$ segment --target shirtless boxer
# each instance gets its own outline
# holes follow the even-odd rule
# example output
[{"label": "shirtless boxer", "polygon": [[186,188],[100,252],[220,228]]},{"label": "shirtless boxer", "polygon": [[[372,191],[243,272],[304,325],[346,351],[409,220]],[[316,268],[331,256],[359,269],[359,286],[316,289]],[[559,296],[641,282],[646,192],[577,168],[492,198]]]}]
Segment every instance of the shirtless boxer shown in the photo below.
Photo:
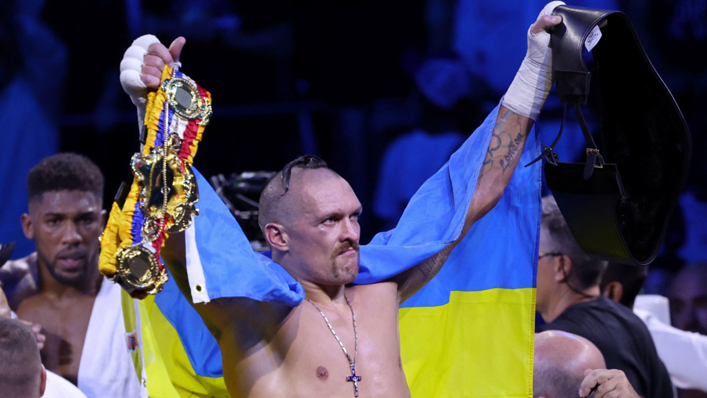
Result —
[{"label": "shirtless boxer", "polygon": [[73,170],[81,170],[82,180],[74,183],[79,189],[52,190],[54,183],[47,181],[48,173],[56,177],[54,169],[62,164],[55,155],[54,162],[46,163],[46,159],[30,171],[28,182],[29,212],[22,215],[22,225],[26,238],[34,240],[37,251],[23,260],[29,269],[37,269],[38,279],[32,283],[34,289],[21,285],[22,291],[14,291],[10,294],[22,296],[17,312],[18,318],[42,325],[46,336],[45,345],[41,353],[43,363],[46,368],[77,384],[81,356],[93,305],[101,284],[101,279],[96,267],[99,250],[98,240],[105,220],[105,213],[102,209],[103,178],[98,168],[85,158],[69,154],[61,154],[62,159],[66,164],[73,163]]},{"label": "shirtless boxer", "polygon": [[[280,397],[301,396],[352,397],[357,393],[362,397],[405,397],[410,395],[401,364],[398,328],[398,307],[436,275],[453,249],[475,222],[482,217],[498,202],[517,165],[529,131],[551,87],[548,46],[550,37],[544,30],[561,22],[560,18],[548,15],[561,1],[548,4],[529,31],[530,50],[501,106],[493,133],[502,145],[492,139],[466,218],[461,236],[448,247],[415,267],[384,282],[368,285],[348,285],[357,277],[359,264],[358,252],[360,203],[348,183],[334,172],[310,159],[290,168],[291,176],[287,193],[278,177],[268,184],[261,197],[260,225],[272,250],[272,257],[304,287],[306,300],[294,308],[275,302],[259,302],[245,298],[222,298],[194,306],[218,342],[222,352],[224,376],[230,395],[241,397]],[[179,37],[168,49],[158,43],[150,45],[142,67],[142,82],[153,90],[158,86],[163,65],[176,63],[185,41]],[[176,234],[169,237],[162,254],[183,294],[191,301],[185,266],[184,237]],[[341,348],[346,350],[355,364],[355,375],[350,363]]]},{"label": "shirtless boxer", "polygon": [[99,251],[98,239],[105,224],[105,212],[102,208],[103,177],[97,166],[87,158],[76,154],[62,153],[44,159],[30,171],[27,180],[29,212],[20,218],[26,238],[34,240],[36,252],[22,259],[11,261],[0,269],[0,275],[10,303],[20,319],[41,325],[44,336],[41,358],[46,369],[59,375],[78,386],[87,397],[118,398],[139,396],[139,385],[125,341],[125,330],[120,307],[120,287],[102,278],[97,268]]}]

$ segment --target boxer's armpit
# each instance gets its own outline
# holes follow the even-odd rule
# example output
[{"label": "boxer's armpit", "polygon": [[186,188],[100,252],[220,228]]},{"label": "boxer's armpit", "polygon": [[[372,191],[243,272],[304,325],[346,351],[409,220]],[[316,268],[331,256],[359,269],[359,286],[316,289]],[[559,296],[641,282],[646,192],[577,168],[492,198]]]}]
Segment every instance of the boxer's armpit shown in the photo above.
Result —
[{"label": "boxer's armpit", "polygon": [[456,244],[454,243],[407,271],[397,276],[396,281],[398,284],[398,299],[400,303],[404,302],[418,291],[434,277],[443,266]]},{"label": "boxer's armpit", "polygon": [[221,340],[222,336],[222,329],[206,319],[202,318],[206,327],[209,330],[216,340],[218,342]]}]

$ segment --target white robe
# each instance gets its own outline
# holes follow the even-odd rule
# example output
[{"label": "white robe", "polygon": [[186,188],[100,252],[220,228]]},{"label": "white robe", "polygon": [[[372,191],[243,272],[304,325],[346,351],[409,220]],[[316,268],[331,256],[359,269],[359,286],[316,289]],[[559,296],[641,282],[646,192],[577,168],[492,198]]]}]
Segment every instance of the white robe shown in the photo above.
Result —
[{"label": "white robe", "polygon": [[78,378],[78,387],[89,398],[111,398],[138,397],[142,396],[140,386],[131,357],[128,351],[121,302],[121,289],[119,285],[104,279],[94,303],[87,331],[80,363]]}]

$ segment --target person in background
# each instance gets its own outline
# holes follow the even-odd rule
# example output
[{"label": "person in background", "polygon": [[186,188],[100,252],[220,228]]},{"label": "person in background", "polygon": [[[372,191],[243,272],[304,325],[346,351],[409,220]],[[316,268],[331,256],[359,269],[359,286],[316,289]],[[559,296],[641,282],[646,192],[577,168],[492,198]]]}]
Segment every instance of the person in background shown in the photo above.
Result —
[{"label": "person in background", "polygon": [[[0,391],[3,397],[22,398],[34,398],[38,397],[51,398],[87,398],[84,394],[69,382],[54,373],[47,371],[41,363],[36,336],[28,327],[19,321],[4,315],[0,317]],[[9,313],[9,307],[4,303],[0,302],[0,313],[5,314]],[[0,288],[0,296],[4,297],[4,294]]]},{"label": "person in background", "polygon": [[46,337],[41,355],[44,366],[75,384],[89,397],[139,397],[139,382],[126,346],[125,330],[120,303],[120,287],[102,278],[98,270],[99,238],[105,222],[105,212],[102,208],[103,177],[97,166],[84,156],[65,153],[44,158],[27,175],[28,206],[29,212],[21,216],[22,227],[26,237],[34,241],[36,252],[24,258],[10,262],[0,269],[0,277],[10,305],[19,318],[43,326],[42,332]]},{"label": "person in background", "polygon": [[[689,387],[697,390],[680,390],[680,398],[702,398],[707,397],[707,371],[704,363],[707,356],[707,351],[704,347],[704,339],[707,334],[707,263],[697,262],[687,266],[677,273],[671,282],[668,291],[668,297],[670,305],[670,318],[673,326],[687,332],[691,332],[686,340],[688,347],[679,350],[684,353],[691,352],[696,355],[702,352],[701,361],[689,362],[683,362],[684,366],[692,367],[692,371],[699,372],[698,368],[702,370],[699,374],[700,381],[699,385],[693,385]],[[698,351],[692,351],[694,345],[699,345]]]},{"label": "person in background", "polygon": [[533,370],[533,398],[540,398],[569,397],[577,394],[579,386],[584,379],[584,372],[588,369],[602,369],[606,367],[602,354],[593,344],[583,337],[559,331],[545,331],[535,335]]},{"label": "person in background", "polygon": [[671,378],[673,385],[682,389],[691,389],[707,392],[707,339],[707,335],[682,330],[660,320],[659,317],[646,310],[634,307],[634,303],[643,298],[660,297],[652,295],[638,295],[645,280],[648,272],[648,268],[629,265],[610,263],[602,277],[601,288],[603,295],[633,310],[636,315],[645,323],[655,343],[658,354],[665,365]]},{"label": "person in background", "polygon": [[640,396],[661,398],[673,396],[672,385],[667,371],[659,358],[649,331],[640,319],[627,308],[601,295],[599,286],[601,275],[606,267],[606,262],[594,259],[585,254],[574,239],[553,197],[545,197],[542,201],[542,210],[537,277],[537,309],[547,324],[539,327],[537,331],[560,330],[584,337],[596,345],[603,355],[608,368],[623,371],[632,386]]},{"label": "person in background", "polygon": [[425,181],[441,168],[464,141],[467,136],[463,133],[459,122],[455,116],[460,108],[469,113],[468,103],[461,106],[459,102],[470,95],[471,79],[462,61],[451,58],[434,58],[424,62],[416,71],[414,77],[422,102],[422,118],[420,126],[395,138],[387,147],[382,158],[373,204],[373,212],[382,222],[382,230],[389,230],[395,227],[409,201]]},{"label": "person in background", "polygon": [[699,262],[690,265],[684,268],[675,276],[670,285],[668,293],[668,297],[670,301],[671,315],[671,319],[674,326],[680,329],[707,335],[707,263]]},{"label": "person in background", "polygon": [[578,335],[557,331],[546,331],[535,335],[533,371],[533,398],[560,398],[577,396],[579,389],[579,396],[585,397],[594,392],[591,396],[595,398],[607,397],[618,398],[639,398],[622,371],[605,369],[604,359],[597,347],[588,340]]}]

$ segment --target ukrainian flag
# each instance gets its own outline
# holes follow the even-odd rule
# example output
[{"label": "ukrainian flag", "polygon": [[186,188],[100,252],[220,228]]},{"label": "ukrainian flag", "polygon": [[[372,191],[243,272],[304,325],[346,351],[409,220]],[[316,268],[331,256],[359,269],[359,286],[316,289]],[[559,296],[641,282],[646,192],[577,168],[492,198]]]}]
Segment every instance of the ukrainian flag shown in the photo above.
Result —
[{"label": "ukrainian flag", "polygon": [[122,295],[122,303],[125,326],[129,336],[133,333],[138,343],[132,355],[137,377],[143,387],[142,398],[184,398],[229,397],[223,377],[221,352],[216,341],[204,325],[200,317],[180,292],[174,281],[170,280],[159,295],[140,300],[133,299],[123,290]]},{"label": "ukrainian flag", "polygon": [[[532,397],[532,366],[535,304],[535,278],[541,210],[540,203],[541,161],[527,168],[522,167],[540,154],[540,147],[532,131],[518,167],[499,204],[475,224],[464,239],[455,249],[439,274],[419,292],[402,305],[399,313],[402,359],[412,397]],[[366,284],[384,280],[417,264],[453,242],[460,235],[497,117],[498,106],[444,167],[426,182],[411,200],[396,229],[376,235],[370,244],[361,247],[361,271],[355,283]],[[157,297],[139,302],[125,297],[126,330],[138,330],[140,346],[134,354],[136,370],[151,397],[227,397],[222,375],[220,352],[216,342],[174,283],[170,281]],[[264,301],[278,300],[297,306],[303,299],[303,289],[285,270],[265,256],[253,252],[237,223],[204,178],[197,173],[201,213],[187,232],[187,272],[194,302],[206,302],[220,297],[239,296]]]},{"label": "ukrainian flag", "polygon": [[[535,311],[535,280],[541,212],[541,162],[523,168],[541,153],[535,134],[531,131],[518,167],[498,204],[471,228],[467,235],[453,251],[438,275],[415,295],[401,305],[399,316],[402,361],[412,397],[532,397],[532,370]],[[414,252],[431,246],[435,252],[459,236],[483,159],[489,144],[498,113],[498,107],[451,158],[449,162],[423,185],[411,200],[395,230],[376,236],[366,249],[361,248],[362,268],[370,266],[363,278],[368,274],[377,274],[370,283],[398,272],[381,275],[376,272],[386,268],[381,260],[391,265]]]}]

